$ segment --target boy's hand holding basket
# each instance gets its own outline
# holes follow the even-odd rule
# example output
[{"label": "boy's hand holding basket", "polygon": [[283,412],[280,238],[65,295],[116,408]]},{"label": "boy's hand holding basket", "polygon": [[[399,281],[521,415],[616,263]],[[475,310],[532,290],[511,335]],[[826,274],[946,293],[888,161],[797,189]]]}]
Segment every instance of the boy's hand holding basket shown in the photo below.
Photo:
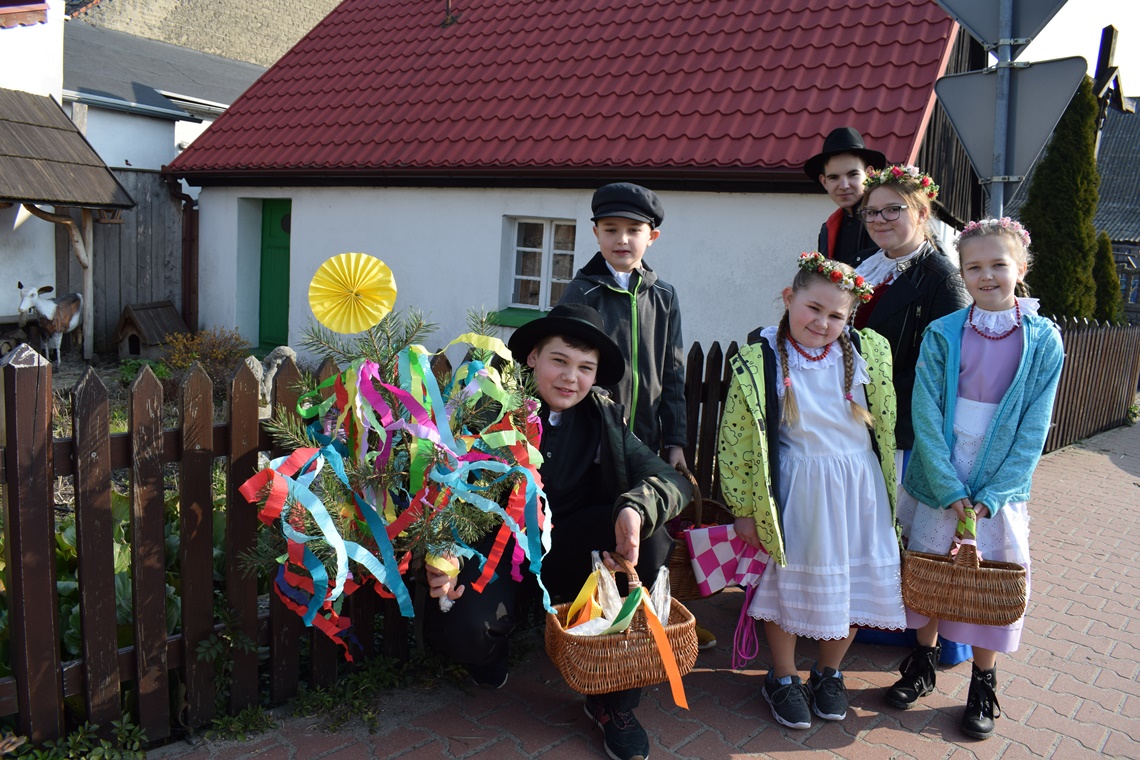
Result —
[{"label": "boy's hand holding basket", "polygon": [[547,652],[571,688],[583,694],[602,694],[657,684],[669,680],[675,703],[688,709],[680,678],[692,670],[698,651],[694,617],[679,601],[670,597],[668,620],[658,618],[648,592],[641,584],[635,569],[622,555],[612,554],[628,578],[630,592],[606,630],[613,630],[629,621],[622,631],[595,635],[577,635],[572,630],[576,624],[587,623],[594,617],[592,607],[603,604],[596,589],[600,584],[613,582],[609,571],[597,566],[576,602],[557,605],[547,616],[545,639]]}]

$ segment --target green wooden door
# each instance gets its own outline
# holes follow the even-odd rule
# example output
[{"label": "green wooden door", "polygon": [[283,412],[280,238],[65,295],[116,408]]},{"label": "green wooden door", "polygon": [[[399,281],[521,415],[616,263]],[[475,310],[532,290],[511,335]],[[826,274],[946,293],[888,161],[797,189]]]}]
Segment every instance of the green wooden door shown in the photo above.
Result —
[{"label": "green wooden door", "polygon": [[259,349],[266,352],[275,347],[288,344],[291,204],[290,199],[265,199],[263,203],[260,271],[259,332]]}]

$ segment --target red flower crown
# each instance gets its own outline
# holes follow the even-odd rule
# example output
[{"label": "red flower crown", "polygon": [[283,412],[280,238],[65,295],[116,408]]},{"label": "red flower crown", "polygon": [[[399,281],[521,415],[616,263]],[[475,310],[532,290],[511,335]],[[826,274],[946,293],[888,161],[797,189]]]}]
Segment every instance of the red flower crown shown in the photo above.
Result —
[{"label": "red flower crown", "polygon": [[873,288],[866,283],[863,277],[852,272],[846,271],[838,266],[838,262],[828,259],[818,252],[803,252],[798,258],[797,263],[800,269],[822,274],[838,287],[844,290],[852,291],[860,302],[865,303],[871,300]]},{"label": "red flower crown", "polygon": [[867,169],[864,187],[869,191],[880,185],[896,184],[905,187],[919,189],[923,191],[931,201],[935,200],[939,192],[939,187],[928,174],[922,172],[917,166],[896,164],[887,166],[881,170]]}]

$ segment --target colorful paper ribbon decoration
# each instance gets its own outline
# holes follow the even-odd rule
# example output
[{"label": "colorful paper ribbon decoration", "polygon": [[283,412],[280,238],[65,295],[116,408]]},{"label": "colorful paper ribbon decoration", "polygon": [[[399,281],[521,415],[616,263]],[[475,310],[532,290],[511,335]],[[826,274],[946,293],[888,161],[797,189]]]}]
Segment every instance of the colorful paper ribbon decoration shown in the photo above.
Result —
[{"label": "colorful paper ribbon decoration", "polygon": [[[522,563],[538,578],[546,609],[552,610],[548,593],[541,580],[541,559],[550,547],[550,516],[538,471],[542,459],[535,445],[540,434],[536,403],[527,401],[525,430],[516,429],[507,408],[510,396],[498,371],[474,360],[460,366],[442,392],[431,369],[427,350],[414,345],[398,354],[394,381],[387,383],[375,361],[359,360],[299,399],[297,413],[309,422],[309,433],[321,446],[301,449],[277,460],[243,484],[240,491],[251,504],[266,498],[258,517],[269,526],[278,521],[288,548],[274,584],[274,592],[309,625],[317,626],[347,650],[350,622],[335,610],[337,600],[362,585],[349,577],[349,560],[357,563],[378,594],[397,599],[403,616],[413,616],[412,602],[400,575],[408,568],[409,555],[397,559],[392,541],[425,514],[431,519],[454,503],[468,504],[502,519],[491,551],[484,557],[455,538],[455,554],[481,563],[482,572],[471,588],[480,593],[495,576],[512,535],[517,547],[510,558],[512,579],[522,580]],[[388,470],[397,443],[406,441],[410,457],[406,489],[390,489],[381,493],[365,493],[350,484],[343,461],[349,457],[382,473]],[[351,496],[351,513],[362,536],[371,538],[376,551],[340,535],[333,513],[309,487],[326,464]],[[477,401],[482,395],[499,402],[501,413],[481,430],[452,430],[453,417],[461,401]],[[500,339],[467,333],[458,340],[509,358],[510,354]],[[332,551],[336,570],[333,578],[308,545],[323,541]],[[486,496],[485,492],[510,478],[516,481],[504,506]],[[305,511],[318,529],[316,536],[301,533],[300,509]],[[390,406],[381,391],[386,391],[395,403]]]}]

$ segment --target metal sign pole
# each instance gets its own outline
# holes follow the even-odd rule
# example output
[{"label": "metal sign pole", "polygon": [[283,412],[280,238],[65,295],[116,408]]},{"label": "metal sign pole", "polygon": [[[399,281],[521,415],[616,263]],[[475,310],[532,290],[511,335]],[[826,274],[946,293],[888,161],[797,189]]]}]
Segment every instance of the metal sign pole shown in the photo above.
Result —
[{"label": "metal sign pole", "polygon": [[989,216],[993,218],[1001,218],[1004,206],[1004,180],[1007,164],[1006,158],[1010,95],[1010,77],[1013,0],[1000,0],[999,7],[997,48],[997,86],[995,108],[993,168],[990,184]]}]

